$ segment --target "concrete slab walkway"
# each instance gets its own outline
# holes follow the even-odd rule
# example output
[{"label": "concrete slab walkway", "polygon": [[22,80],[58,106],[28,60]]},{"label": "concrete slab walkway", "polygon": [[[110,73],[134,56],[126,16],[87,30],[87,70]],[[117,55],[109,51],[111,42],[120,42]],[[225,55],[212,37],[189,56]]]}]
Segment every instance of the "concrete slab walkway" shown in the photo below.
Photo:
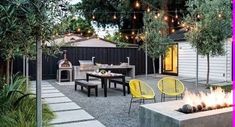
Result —
[{"label": "concrete slab walkway", "polygon": [[[51,125],[52,125],[55,127],[105,127],[105,126],[84,110],[78,105],[71,100],[50,84],[50,83],[46,81],[42,81],[42,98],[45,103],[47,103],[54,113],[55,113],[56,117],[55,119],[51,121]],[[32,82],[31,88],[30,88],[33,93],[36,93],[36,87],[35,82]]]}]

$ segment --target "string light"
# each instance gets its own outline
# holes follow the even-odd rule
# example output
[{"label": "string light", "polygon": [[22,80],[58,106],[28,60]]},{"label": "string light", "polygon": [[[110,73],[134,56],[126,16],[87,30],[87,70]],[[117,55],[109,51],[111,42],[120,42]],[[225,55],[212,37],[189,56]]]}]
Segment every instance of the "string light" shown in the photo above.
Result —
[{"label": "string light", "polygon": [[164,16],[164,20],[167,21],[168,19],[168,17],[166,16]]},{"label": "string light", "polygon": [[140,7],[140,4],[137,0],[135,5],[137,8]]},{"label": "string light", "polygon": [[202,17],[198,14],[197,17],[199,19]]},{"label": "string light", "polygon": [[185,27],[187,25],[184,23],[182,23],[182,27]]},{"label": "string light", "polygon": [[172,29],[171,32],[174,33],[175,31],[175,29]]},{"label": "string light", "polygon": [[148,6],[147,11],[148,12],[150,12],[150,8]]},{"label": "string light", "polygon": [[132,34],[133,35],[136,33],[133,31]]},{"label": "string light", "polygon": [[80,28],[79,29],[78,27],[77,32],[80,32]]},{"label": "string light", "polygon": [[124,37],[128,40],[129,39],[128,36],[126,36]]},{"label": "string light", "polygon": [[218,17],[221,18],[222,16],[221,12],[220,14],[219,12]]},{"label": "string light", "polygon": [[180,25],[180,22],[178,20],[177,24]]},{"label": "string light", "polygon": [[90,29],[89,31],[88,29],[88,33],[91,33]]},{"label": "string light", "polygon": [[136,19],[136,16],[134,12],[133,20],[134,19]]},{"label": "string light", "polygon": [[178,19],[178,15],[176,14],[175,18]]},{"label": "string light", "polygon": [[157,17],[160,17],[160,13],[157,13]]},{"label": "string light", "polygon": [[172,19],[171,22],[174,23],[174,19]]},{"label": "string light", "polygon": [[93,21],[95,18],[94,14],[92,17]]},{"label": "string light", "polygon": [[154,18],[157,19],[159,17],[156,15],[154,15]]},{"label": "string light", "polygon": [[113,19],[116,20],[117,19],[116,14],[114,14]]},{"label": "string light", "polygon": [[177,10],[174,12],[176,13],[175,18],[178,19],[178,17]]}]

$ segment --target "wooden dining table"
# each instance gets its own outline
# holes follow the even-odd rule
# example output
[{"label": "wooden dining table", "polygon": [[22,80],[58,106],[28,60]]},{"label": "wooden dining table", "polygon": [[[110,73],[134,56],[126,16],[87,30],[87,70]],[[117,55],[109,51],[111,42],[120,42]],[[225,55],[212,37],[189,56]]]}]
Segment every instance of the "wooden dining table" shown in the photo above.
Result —
[{"label": "wooden dining table", "polygon": [[[88,83],[89,81],[89,77],[93,77],[101,79],[101,84],[104,90],[104,97],[107,97],[107,90],[108,80],[115,79],[122,79],[122,82],[125,83],[125,75],[121,74],[115,73],[102,74],[95,72],[87,72],[86,75],[86,79]],[[124,85],[123,86],[123,94],[125,97],[126,93],[126,89]]]}]

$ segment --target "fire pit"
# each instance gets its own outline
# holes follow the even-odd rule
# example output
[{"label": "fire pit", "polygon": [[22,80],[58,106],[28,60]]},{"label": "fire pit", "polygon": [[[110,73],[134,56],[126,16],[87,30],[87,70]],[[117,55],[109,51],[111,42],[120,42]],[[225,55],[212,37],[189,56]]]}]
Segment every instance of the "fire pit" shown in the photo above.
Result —
[{"label": "fire pit", "polygon": [[201,92],[198,94],[196,94],[186,91],[185,95],[183,100],[165,102],[152,104],[142,105],[140,108],[139,118],[139,122],[141,127],[232,127],[232,106],[231,108],[232,100],[232,93],[224,93],[220,88],[215,90],[211,90],[211,92],[207,94]]},{"label": "fire pit", "polygon": [[200,94],[196,94],[189,91],[186,91],[183,99],[185,104],[181,107],[178,111],[185,113],[193,113],[203,111],[212,110],[217,109],[224,108],[232,106],[232,92],[226,93],[222,88],[218,87],[217,89],[213,90],[211,87],[210,92],[211,93],[204,94],[206,93],[200,92],[198,93]]},{"label": "fire pit", "polygon": [[[68,81],[72,82],[72,64],[71,63],[67,58],[66,52],[68,51],[64,50],[63,52],[64,58],[58,61],[58,65],[57,76],[58,83],[59,82],[62,80],[70,80]],[[67,79],[62,79],[61,77],[61,73],[62,71],[66,71],[67,73]]]}]

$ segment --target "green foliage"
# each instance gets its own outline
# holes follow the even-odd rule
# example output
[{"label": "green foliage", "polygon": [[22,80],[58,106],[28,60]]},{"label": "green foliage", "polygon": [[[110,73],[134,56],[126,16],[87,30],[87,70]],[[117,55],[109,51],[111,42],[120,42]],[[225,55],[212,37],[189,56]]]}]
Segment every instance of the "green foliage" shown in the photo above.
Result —
[{"label": "green foliage", "polygon": [[[34,95],[26,92],[26,79],[18,75],[17,74],[14,78],[14,79],[12,84],[4,85],[4,86],[0,91],[0,115],[1,115],[0,119],[0,123],[1,123],[0,127],[31,127],[36,126],[36,100]],[[48,126],[50,121],[54,118],[54,114],[50,111],[49,107],[45,104],[43,106],[43,124],[44,126]]]},{"label": "green foliage", "polygon": [[[187,9],[189,13],[185,19],[185,23],[187,24],[192,28],[186,33],[186,37],[189,42],[191,42],[192,46],[198,49],[199,54],[204,55],[202,56],[209,55],[215,56],[220,55],[224,55],[225,51],[224,47],[225,41],[228,37],[231,37],[231,19],[232,21],[231,14],[231,1],[229,0],[189,0],[187,4],[188,8]],[[198,15],[200,16],[198,19]]]},{"label": "green foliage", "polygon": [[62,34],[70,32],[78,33],[82,33],[85,36],[89,36],[93,35],[94,31],[94,29],[90,22],[87,22],[89,21],[82,19],[84,18],[74,16],[70,16],[68,17],[63,19],[60,23],[56,24],[54,28],[55,28],[54,34]]},{"label": "green foliage", "polygon": [[169,43],[173,41],[170,39],[169,38],[167,33],[168,27],[167,23],[164,21],[163,16],[163,12],[160,13],[161,16],[157,18],[155,18],[155,14],[153,13],[145,13],[144,18],[144,42],[145,42],[142,48],[144,48],[147,46],[148,55],[153,59],[159,58],[161,55],[165,54],[165,53],[168,48]]},{"label": "green foliage", "polygon": [[192,45],[192,47],[196,48],[198,52],[198,54],[205,56],[207,56],[207,79],[206,84],[208,85],[209,81],[210,69],[210,59],[209,61],[210,56],[214,56],[223,55],[225,54],[225,49],[226,39],[231,36],[232,29],[231,24],[231,19],[232,21],[231,14],[232,10],[231,9],[231,1],[229,0],[189,0],[187,4],[188,8],[187,9],[189,13],[188,14],[185,19],[185,23],[189,26],[189,31],[190,32],[186,33],[186,38]]},{"label": "green foliage", "polygon": [[127,48],[128,47],[128,43],[119,32],[115,32],[114,35],[108,34],[103,38],[107,40],[108,40],[117,44],[117,47],[122,48]]}]

